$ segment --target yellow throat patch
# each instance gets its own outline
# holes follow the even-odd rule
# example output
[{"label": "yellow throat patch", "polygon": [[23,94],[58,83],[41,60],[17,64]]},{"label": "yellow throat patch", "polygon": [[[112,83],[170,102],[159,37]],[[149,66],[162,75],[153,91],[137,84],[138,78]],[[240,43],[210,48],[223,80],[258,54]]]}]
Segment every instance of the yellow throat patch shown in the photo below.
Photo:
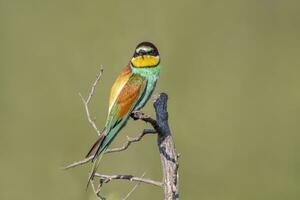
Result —
[{"label": "yellow throat patch", "polygon": [[132,58],[131,62],[134,66],[139,68],[148,67],[155,67],[159,62],[159,57],[157,56],[158,57],[153,56],[149,56],[145,55],[147,56],[140,56],[133,58]]}]

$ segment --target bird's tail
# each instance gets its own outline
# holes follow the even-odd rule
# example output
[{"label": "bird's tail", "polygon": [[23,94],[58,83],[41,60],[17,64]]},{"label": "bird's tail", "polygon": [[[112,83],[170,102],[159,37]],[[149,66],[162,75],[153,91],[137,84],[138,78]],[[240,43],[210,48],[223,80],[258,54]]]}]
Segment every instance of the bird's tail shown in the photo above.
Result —
[{"label": "bird's tail", "polygon": [[[108,132],[110,133],[105,134],[104,131],[100,134],[97,140],[92,147],[86,156],[87,157],[89,157],[93,155],[94,157],[92,158],[93,166],[88,180],[87,187],[88,188],[90,181],[94,178],[94,174],[95,174],[99,165],[101,159],[103,155],[103,152],[105,152],[109,145],[113,140],[119,131],[125,124],[124,123],[120,125],[115,127]],[[96,161],[96,162],[93,161],[97,160]]]},{"label": "bird's tail", "polygon": [[[87,154],[86,157],[87,158],[91,156],[95,156],[92,159],[93,164],[92,169],[89,175],[87,184],[86,189],[88,189],[88,187],[91,181],[94,177],[95,172],[96,172],[100,162],[102,156],[99,157],[99,159],[97,159],[97,154],[98,149],[100,148],[103,141],[105,137],[105,134],[102,132]],[[98,160],[95,162],[94,162],[96,159]]]},{"label": "bird's tail", "polygon": [[103,141],[105,138],[105,134],[103,133],[101,133],[98,138],[89,151],[86,156],[86,158],[91,156],[94,155],[93,162],[96,159],[97,155],[96,155],[98,151],[99,148],[101,148],[101,145]]},{"label": "bird's tail", "polygon": [[89,175],[87,184],[86,189],[87,190],[91,181],[91,179],[92,181],[94,177],[97,170],[99,166],[100,162],[101,159],[103,154],[101,154],[97,159],[96,157],[96,162],[93,162],[93,165],[92,170],[91,170]]}]

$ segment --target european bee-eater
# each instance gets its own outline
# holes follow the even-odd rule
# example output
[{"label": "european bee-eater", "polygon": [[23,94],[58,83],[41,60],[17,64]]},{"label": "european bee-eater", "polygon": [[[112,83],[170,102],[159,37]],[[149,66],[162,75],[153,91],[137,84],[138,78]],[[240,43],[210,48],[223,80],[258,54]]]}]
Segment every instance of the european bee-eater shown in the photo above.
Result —
[{"label": "european bee-eater", "polygon": [[93,161],[102,153],[105,151],[120,131],[126,124],[132,112],[139,110],[144,106],[149,99],[155,88],[157,80],[158,80],[160,71],[160,57],[157,49],[151,42],[141,42],[136,48],[133,57],[123,70],[116,80],[112,87],[109,102],[108,114],[105,126],[102,132],[97,140],[88,153],[87,157],[94,155]]}]

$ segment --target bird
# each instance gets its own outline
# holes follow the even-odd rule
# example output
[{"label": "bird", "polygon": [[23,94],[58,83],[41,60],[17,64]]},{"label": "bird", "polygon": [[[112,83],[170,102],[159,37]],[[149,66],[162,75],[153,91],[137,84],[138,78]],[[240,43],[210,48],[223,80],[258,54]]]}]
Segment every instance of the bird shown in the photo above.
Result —
[{"label": "bird", "polygon": [[150,98],[156,86],[157,81],[159,78],[161,66],[160,65],[160,56],[158,50],[154,44],[150,42],[145,41],[138,44],[131,59],[122,71],[115,81],[111,89],[107,119],[103,130],[87,154],[86,158],[93,156],[92,162],[105,152],[108,147],[126,124],[132,112],[141,110]]}]

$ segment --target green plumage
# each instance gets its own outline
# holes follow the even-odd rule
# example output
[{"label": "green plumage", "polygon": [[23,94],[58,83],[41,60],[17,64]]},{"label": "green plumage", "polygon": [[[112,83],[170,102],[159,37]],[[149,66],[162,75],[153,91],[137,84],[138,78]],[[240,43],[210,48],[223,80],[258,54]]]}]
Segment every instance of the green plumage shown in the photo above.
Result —
[{"label": "green plumage", "polygon": [[121,129],[125,126],[132,112],[140,109],[144,106],[151,96],[155,88],[157,80],[159,77],[160,66],[153,68],[136,68],[132,67],[132,74],[127,84],[136,84],[136,82],[140,82],[140,84],[143,84],[143,88],[131,109],[125,116],[119,119],[115,117],[117,112],[119,111],[119,107],[118,103],[113,106],[108,118],[105,128],[106,135],[102,142],[100,147],[96,153],[96,158],[100,154],[107,149],[107,148],[117,135]]}]

